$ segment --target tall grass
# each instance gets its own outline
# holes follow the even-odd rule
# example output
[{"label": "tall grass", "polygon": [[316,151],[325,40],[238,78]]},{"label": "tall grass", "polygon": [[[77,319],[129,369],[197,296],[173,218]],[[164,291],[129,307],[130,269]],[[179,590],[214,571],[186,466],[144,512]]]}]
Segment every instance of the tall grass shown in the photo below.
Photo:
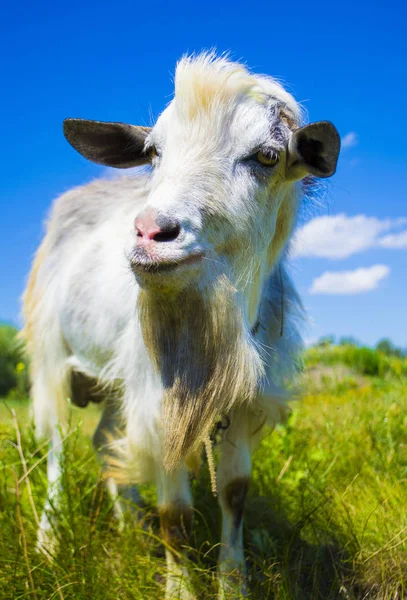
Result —
[{"label": "tall grass", "polygon": [[[368,599],[393,600],[407,596],[407,384],[397,370],[387,371],[385,378],[367,376],[365,363],[360,369],[366,375],[348,387],[337,382],[323,387],[296,404],[289,422],[266,437],[256,455],[245,523],[245,540],[251,599],[301,600]],[[45,463],[47,448],[35,442],[26,403],[14,401],[18,427],[6,406],[0,406],[0,598],[17,600],[21,598],[75,600],[143,599],[152,600],[163,598],[164,559],[154,501],[154,489],[146,486],[141,490],[146,502],[143,523],[135,523],[129,513],[124,530],[120,532],[113,517],[112,504],[102,485],[100,468],[91,448],[89,435],[97,419],[97,412],[76,411],[71,431],[65,442],[62,505],[56,508],[55,529],[60,540],[52,563],[35,551],[36,513],[40,514],[44,503],[46,486]],[[203,466],[201,478],[192,484],[196,501],[195,526],[191,552],[191,571],[198,599],[216,599],[216,561],[218,549],[220,517],[216,501],[211,495],[207,471]],[[314,367],[321,362],[336,365],[339,361],[326,352],[322,360],[311,352],[308,360]],[[345,351],[343,362],[355,366]]]}]

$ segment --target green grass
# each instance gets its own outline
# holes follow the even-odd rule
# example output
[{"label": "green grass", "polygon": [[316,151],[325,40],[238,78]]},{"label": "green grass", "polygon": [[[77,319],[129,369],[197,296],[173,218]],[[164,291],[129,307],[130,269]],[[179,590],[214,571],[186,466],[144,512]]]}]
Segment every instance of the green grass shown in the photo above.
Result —
[{"label": "green grass", "polygon": [[[309,385],[310,394],[297,404],[287,425],[279,428],[265,439],[256,455],[245,523],[245,539],[250,585],[250,598],[259,600],[356,599],[396,600],[407,595],[407,383],[400,374],[387,372],[385,378],[371,377],[352,363],[347,372],[336,377],[336,361],[319,357],[323,369],[334,364],[335,369]],[[97,422],[97,409],[75,411],[71,432],[66,441],[68,459],[63,470],[64,495],[62,508],[57,515],[60,545],[52,564],[35,552],[36,520],[35,511],[40,514],[44,502],[46,448],[37,446],[30,423],[27,401],[13,400],[22,437],[22,447],[27,465],[33,500],[30,504],[22,462],[16,445],[17,437],[10,410],[0,401],[0,599],[131,599],[156,600],[163,597],[164,559],[152,489],[146,486],[142,491],[147,501],[144,527],[135,527],[130,518],[120,533],[112,516],[112,506],[101,482],[100,468],[91,448],[89,435]],[[191,571],[197,597],[201,600],[216,598],[215,571],[220,522],[216,499],[211,496],[207,472],[203,467],[201,479],[193,484],[196,503],[196,524],[191,554]],[[318,369],[318,360],[313,355],[308,359],[314,369]]]}]

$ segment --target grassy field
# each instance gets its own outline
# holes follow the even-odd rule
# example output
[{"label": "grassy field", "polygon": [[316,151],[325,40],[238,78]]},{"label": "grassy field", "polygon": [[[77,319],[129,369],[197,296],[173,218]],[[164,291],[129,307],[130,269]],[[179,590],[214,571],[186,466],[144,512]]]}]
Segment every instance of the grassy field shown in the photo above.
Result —
[{"label": "grassy field", "polygon": [[[245,539],[250,585],[250,598],[259,600],[358,599],[396,600],[407,597],[407,404],[406,359],[388,359],[382,356],[358,356],[351,350],[334,348],[312,349],[307,356],[306,396],[295,406],[289,422],[266,438],[256,455],[245,524]],[[63,474],[64,495],[63,508],[58,514],[59,549],[52,564],[35,552],[36,523],[44,502],[46,449],[34,440],[27,402],[22,399],[0,404],[0,599],[114,600],[119,599],[156,600],[163,597],[164,557],[154,505],[154,490],[146,487],[142,491],[147,504],[144,527],[134,525],[129,518],[123,531],[119,532],[112,513],[112,506],[101,482],[100,469],[91,449],[89,435],[97,420],[97,409],[76,410],[66,444],[68,457]],[[216,598],[216,561],[220,522],[216,499],[211,496],[207,472],[203,467],[201,479],[193,483],[196,502],[196,524],[191,555],[191,569],[197,597],[201,600]],[[15,409],[17,425],[10,409]]]}]

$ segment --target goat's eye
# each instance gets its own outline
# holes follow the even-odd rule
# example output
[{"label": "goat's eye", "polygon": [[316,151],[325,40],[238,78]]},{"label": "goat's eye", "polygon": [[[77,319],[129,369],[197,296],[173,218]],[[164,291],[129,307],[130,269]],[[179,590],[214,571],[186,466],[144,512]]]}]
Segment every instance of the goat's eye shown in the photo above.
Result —
[{"label": "goat's eye", "polygon": [[156,146],[152,146],[154,147],[151,147],[150,152],[151,159],[153,160],[160,157],[161,156],[161,152],[159,150]]},{"label": "goat's eye", "polygon": [[279,157],[278,153],[273,150],[269,150],[271,151],[260,151],[256,153],[255,157],[257,161],[258,162],[264,166],[271,167],[276,165],[279,159]]}]

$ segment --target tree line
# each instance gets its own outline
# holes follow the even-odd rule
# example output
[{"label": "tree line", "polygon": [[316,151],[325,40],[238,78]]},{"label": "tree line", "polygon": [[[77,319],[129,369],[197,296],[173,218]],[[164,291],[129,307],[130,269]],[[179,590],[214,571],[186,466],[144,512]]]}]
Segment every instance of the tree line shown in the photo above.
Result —
[{"label": "tree line", "polygon": [[[397,346],[388,338],[383,338],[375,345],[374,350],[378,351],[388,356],[400,358],[407,357],[407,348],[402,348]],[[326,336],[322,336],[315,345],[316,346],[320,347],[332,345],[361,347],[362,345],[357,339],[351,336],[344,336],[337,339],[334,335],[328,335]]]}]

